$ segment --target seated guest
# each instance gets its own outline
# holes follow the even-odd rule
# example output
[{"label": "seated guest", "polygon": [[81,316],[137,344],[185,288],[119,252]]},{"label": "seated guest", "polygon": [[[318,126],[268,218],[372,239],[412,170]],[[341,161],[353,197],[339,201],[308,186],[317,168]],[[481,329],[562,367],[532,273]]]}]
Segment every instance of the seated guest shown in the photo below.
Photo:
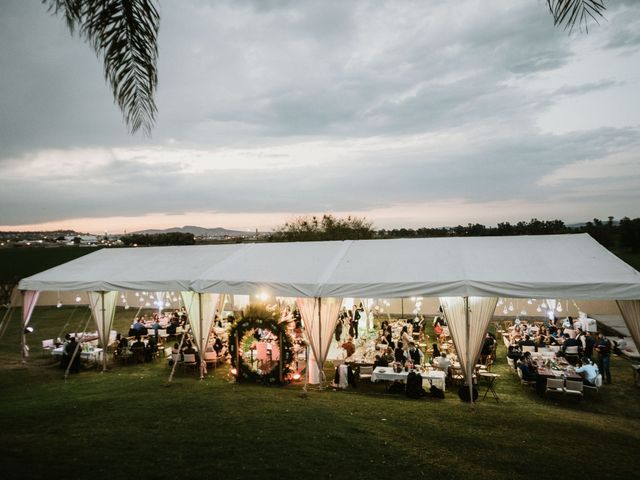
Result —
[{"label": "seated guest", "polygon": [[534,364],[532,359],[531,352],[525,352],[523,356],[521,361],[517,364],[517,368],[522,372],[522,376],[523,380],[528,381],[537,381],[538,377],[537,370]]},{"label": "seated guest", "polygon": [[588,358],[584,357],[583,359],[578,361],[577,368],[574,370],[581,375],[583,379],[583,383],[588,386],[595,386],[597,376],[599,372],[598,371],[596,366],[592,364]]},{"label": "seated guest", "polygon": [[374,360],[373,369],[377,367],[388,367],[389,364],[387,360],[379,355],[376,355]]},{"label": "seated guest", "polygon": [[437,343],[433,343],[435,344],[432,344],[432,356],[434,359],[440,356],[440,352]]},{"label": "seated guest", "polygon": [[493,349],[496,342],[493,336],[488,332],[486,333],[481,351],[480,358],[480,363],[485,364],[487,358],[493,353]]},{"label": "seated guest", "polygon": [[145,348],[145,344],[141,339],[140,335],[135,336],[135,341],[130,348],[134,358],[134,361],[141,363],[145,360],[144,354]]},{"label": "seated guest", "polygon": [[221,352],[223,348],[223,344],[220,338],[216,335],[213,342],[212,347],[214,351],[215,351],[217,356],[220,356],[220,352]]},{"label": "seated guest", "polygon": [[508,347],[508,352],[507,357],[513,360],[514,363],[514,367],[517,368],[517,362],[521,359],[522,355],[522,351],[520,346],[516,345],[512,345]]},{"label": "seated guest", "polygon": [[565,355],[567,347],[575,346],[578,347],[578,351],[581,355],[582,351],[582,343],[579,339],[575,338],[571,338],[567,333],[563,333],[564,341],[562,345],[561,350]]},{"label": "seated guest", "polygon": [[404,351],[403,344],[400,340],[398,342],[395,349],[394,350],[394,361],[398,362],[404,365],[405,361]]},{"label": "seated guest", "polygon": [[66,367],[69,367],[69,373],[79,373],[80,369],[80,357],[81,359],[80,351],[76,352],[76,349],[79,348],[79,344],[76,341],[75,337],[70,337],[69,342],[65,345],[63,353],[63,357],[66,357]]},{"label": "seated guest", "polygon": [[157,341],[157,337],[154,335],[150,335],[148,338],[148,342],[145,351],[144,350],[145,356],[145,362],[149,362],[153,359],[154,355],[158,350]]},{"label": "seated guest", "polygon": [[393,340],[393,338],[391,326],[387,326],[384,335],[385,339],[386,337],[386,342],[392,349],[395,348],[395,344]]},{"label": "seated guest", "polygon": [[[624,351],[629,345],[627,341],[623,335],[619,335],[617,339],[613,342],[614,346],[613,349],[613,353],[617,355],[624,355]],[[593,351],[593,345],[590,350]]]},{"label": "seated guest", "polygon": [[347,341],[343,343],[341,347],[345,350],[346,354],[346,358],[350,357],[354,354],[356,349],[352,337],[349,337]]},{"label": "seated guest", "polygon": [[136,317],[134,324],[132,326],[132,330],[137,331],[140,335],[144,334],[141,332],[146,331],[146,328],[142,321],[142,317]]},{"label": "seated guest", "polygon": [[128,338],[123,336],[119,338],[119,341],[117,347],[117,352],[119,356],[121,356],[125,354],[128,347]]},{"label": "seated guest", "polygon": [[173,316],[170,321],[169,325],[168,325],[166,330],[168,335],[176,335],[177,328],[180,324],[180,322],[179,317],[175,316]]},{"label": "seated guest", "polygon": [[402,328],[401,333],[401,341],[405,348],[405,350],[408,349],[413,337],[412,336],[409,332],[408,330],[408,326],[404,325]]},{"label": "seated guest", "polygon": [[391,347],[387,347],[387,348],[382,357],[388,364],[395,361],[394,351]]},{"label": "seated guest", "polygon": [[535,347],[536,345],[536,343],[528,336],[530,335],[525,335],[525,338],[519,342],[519,344],[521,347],[526,346],[531,346]]},{"label": "seated guest", "polygon": [[441,352],[440,356],[435,358],[433,362],[435,367],[447,373],[448,374],[451,366],[451,362],[449,358],[448,359],[445,352]]},{"label": "seated guest", "polygon": [[405,354],[406,361],[410,361],[416,366],[421,364],[424,355],[421,350],[417,348],[414,342],[410,342],[409,347]]}]

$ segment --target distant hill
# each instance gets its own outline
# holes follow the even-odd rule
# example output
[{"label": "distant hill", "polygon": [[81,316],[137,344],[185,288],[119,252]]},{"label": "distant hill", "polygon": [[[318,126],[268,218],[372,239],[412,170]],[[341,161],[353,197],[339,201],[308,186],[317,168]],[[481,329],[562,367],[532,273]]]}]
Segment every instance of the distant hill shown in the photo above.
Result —
[{"label": "distant hill", "polygon": [[255,231],[243,231],[229,230],[221,227],[213,228],[206,228],[195,226],[184,226],[182,227],[174,227],[166,229],[153,229],[138,231],[129,233],[138,234],[150,234],[173,233],[190,233],[197,237],[212,237],[216,238],[233,237],[246,237],[255,235]]}]

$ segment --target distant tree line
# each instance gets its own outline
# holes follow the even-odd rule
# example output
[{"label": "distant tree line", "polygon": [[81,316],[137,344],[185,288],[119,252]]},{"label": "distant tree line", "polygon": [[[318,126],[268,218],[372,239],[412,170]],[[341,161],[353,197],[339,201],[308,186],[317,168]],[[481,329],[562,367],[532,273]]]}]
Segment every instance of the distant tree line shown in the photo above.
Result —
[{"label": "distant tree line", "polygon": [[196,243],[194,234],[190,233],[176,232],[169,232],[171,233],[148,234],[132,234],[121,237],[120,239],[125,246],[160,246],[183,245],[193,245]]},{"label": "distant tree line", "polygon": [[608,249],[617,249],[636,253],[640,252],[640,218],[632,219],[625,217],[618,222],[614,222],[614,216],[605,221],[596,218],[581,226],[568,226],[561,220],[539,220],[535,218],[527,222],[521,221],[513,224],[509,222],[499,223],[495,226],[487,226],[477,223],[464,226],[430,228],[426,227],[415,229],[406,228],[373,230],[373,224],[365,219],[351,216],[341,219],[328,214],[321,217],[300,217],[277,228],[268,240],[275,242],[387,238],[406,238],[498,236],[535,235],[565,234],[572,233],[587,233]]},{"label": "distant tree line", "polygon": [[276,242],[312,241],[335,240],[354,240],[375,238],[376,233],[373,229],[373,223],[363,218],[349,216],[346,218],[337,218],[330,214],[326,214],[321,217],[312,216],[310,217],[299,217],[292,221],[286,223],[281,227],[277,228],[269,237],[269,241]]}]

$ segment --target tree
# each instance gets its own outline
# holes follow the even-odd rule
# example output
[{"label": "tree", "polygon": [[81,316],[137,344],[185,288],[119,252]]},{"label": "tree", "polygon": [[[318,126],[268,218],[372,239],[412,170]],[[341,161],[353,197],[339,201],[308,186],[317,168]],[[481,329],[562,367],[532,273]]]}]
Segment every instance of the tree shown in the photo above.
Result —
[{"label": "tree", "polygon": [[99,58],[103,60],[105,77],[112,89],[114,100],[123,113],[124,121],[132,134],[141,128],[149,135],[154,124],[157,110],[154,98],[157,85],[157,39],[159,24],[159,15],[153,0],[43,0],[52,13],[63,15],[72,34],[77,31],[80,37],[89,43]]},{"label": "tree", "polygon": [[603,17],[603,13],[606,8],[604,4],[604,0],[547,0],[547,4],[554,19],[554,24],[558,26],[563,26],[571,32],[577,24],[580,29],[584,28],[588,33],[588,26],[590,19],[598,23],[598,19]]},{"label": "tree", "polygon": [[370,239],[374,237],[375,232],[372,228],[372,223],[364,218],[348,216],[347,218],[337,218],[329,214],[324,214],[320,220],[317,216],[307,217],[301,216],[290,222],[285,223],[283,226],[276,229],[269,239],[270,241],[279,242],[306,241],[349,240]]},{"label": "tree", "polygon": [[[99,58],[103,59],[105,76],[111,87],[115,101],[121,110],[126,124],[132,134],[142,128],[149,136],[154,124],[157,111],[154,98],[157,85],[157,40],[160,17],[153,0],[42,0],[52,13],[63,15],[72,34],[77,30],[80,36],[92,46]],[[605,10],[604,0],[545,0],[556,24],[572,31],[576,25],[588,32],[588,22],[602,18]]]}]

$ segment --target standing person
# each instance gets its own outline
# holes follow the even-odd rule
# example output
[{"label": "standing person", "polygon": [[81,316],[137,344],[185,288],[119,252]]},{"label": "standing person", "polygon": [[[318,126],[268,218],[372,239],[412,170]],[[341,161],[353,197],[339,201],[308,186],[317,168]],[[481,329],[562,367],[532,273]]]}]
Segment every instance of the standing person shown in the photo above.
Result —
[{"label": "standing person", "polygon": [[611,343],[603,334],[602,332],[598,332],[595,345],[595,349],[598,353],[598,358],[597,360],[598,368],[606,384],[610,384],[611,380],[610,365]]},{"label": "standing person", "polygon": [[336,342],[340,342],[341,337],[343,329],[343,324],[342,315],[339,315],[338,318],[335,329],[334,333]]},{"label": "standing person", "polygon": [[346,318],[346,322],[349,326],[349,330],[348,331],[349,337],[355,338],[354,325],[353,314],[352,310],[347,310],[346,312],[347,316]]},{"label": "standing person", "polygon": [[364,311],[363,310],[362,306],[358,307],[355,304],[353,307],[353,320],[354,338],[357,339],[358,337],[359,322],[361,315],[361,311]]},{"label": "standing person", "polygon": [[584,336],[584,341],[585,345],[584,354],[585,357],[592,361],[592,357],[595,344],[595,340],[591,333],[587,331]]}]

